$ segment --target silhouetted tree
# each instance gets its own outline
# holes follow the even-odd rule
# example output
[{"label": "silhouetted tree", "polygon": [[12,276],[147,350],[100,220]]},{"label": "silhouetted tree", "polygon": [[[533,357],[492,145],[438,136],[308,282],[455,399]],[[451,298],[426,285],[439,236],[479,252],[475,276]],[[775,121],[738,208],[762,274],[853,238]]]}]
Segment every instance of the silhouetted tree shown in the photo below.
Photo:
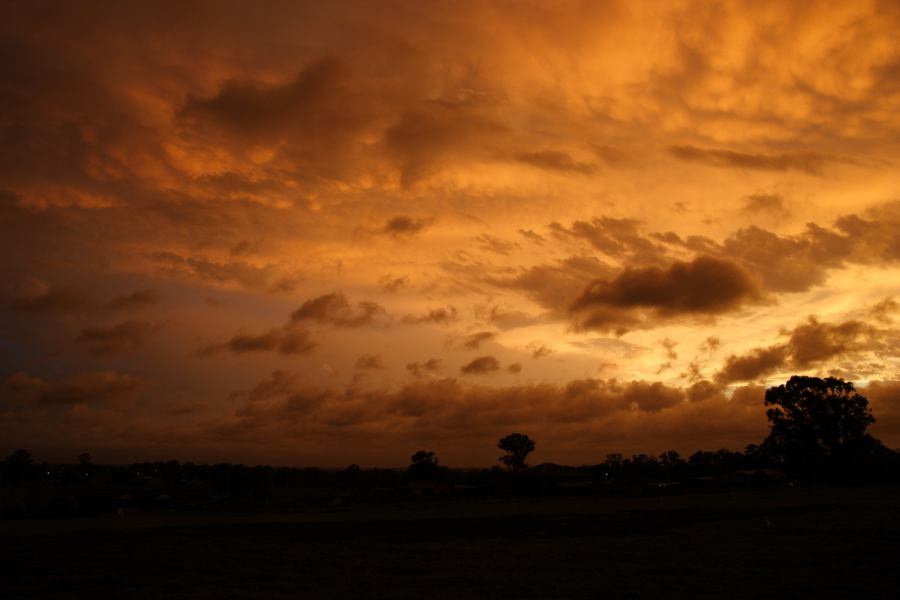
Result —
[{"label": "silhouetted tree", "polygon": [[4,473],[5,477],[10,483],[15,484],[21,483],[30,477],[33,465],[33,459],[31,453],[25,449],[18,449],[6,458],[4,465]]},{"label": "silhouetted tree", "polygon": [[822,378],[799,376],[793,376],[784,384],[766,390],[765,403],[771,427],[770,432],[762,447],[795,470],[814,472],[826,467],[842,468],[872,453],[881,446],[880,442],[866,432],[868,425],[874,422],[867,399],[856,392],[852,383],[834,377]]},{"label": "silhouetted tree", "polygon": [[528,436],[520,433],[513,433],[499,440],[497,447],[507,453],[498,459],[514,472],[518,472],[527,466],[525,462],[526,458],[535,448],[535,442],[531,440]]},{"label": "silhouetted tree", "polygon": [[677,451],[667,451],[659,455],[659,463],[668,479],[679,479],[685,475],[687,463]]},{"label": "silhouetted tree", "polygon": [[411,456],[411,464],[408,468],[408,473],[415,479],[426,479],[434,477],[438,470],[438,459],[434,452],[430,451],[420,450]]}]

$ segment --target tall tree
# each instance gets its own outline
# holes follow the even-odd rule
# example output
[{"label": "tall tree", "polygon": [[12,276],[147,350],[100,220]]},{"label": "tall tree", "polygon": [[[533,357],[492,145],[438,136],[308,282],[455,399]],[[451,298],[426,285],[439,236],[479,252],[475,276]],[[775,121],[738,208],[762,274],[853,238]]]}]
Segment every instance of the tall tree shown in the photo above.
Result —
[{"label": "tall tree", "polygon": [[528,436],[520,433],[513,433],[499,440],[498,447],[506,453],[498,459],[514,472],[518,472],[527,466],[525,462],[526,458],[535,448],[535,442],[531,440]]},{"label": "tall tree", "polygon": [[411,463],[408,468],[408,472],[413,479],[428,479],[434,477],[439,469],[437,455],[432,451],[419,450],[411,458]]},{"label": "tall tree", "polygon": [[868,400],[856,392],[852,383],[834,377],[820,378],[794,375],[785,384],[769,388],[765,396],[766,413],[771,425],[770,433],[762,446],[794,468],[816,469],[826,465],[841,466],[861,458],[882,444],[866,432],[867,427],[875,421],[868,406]]}]

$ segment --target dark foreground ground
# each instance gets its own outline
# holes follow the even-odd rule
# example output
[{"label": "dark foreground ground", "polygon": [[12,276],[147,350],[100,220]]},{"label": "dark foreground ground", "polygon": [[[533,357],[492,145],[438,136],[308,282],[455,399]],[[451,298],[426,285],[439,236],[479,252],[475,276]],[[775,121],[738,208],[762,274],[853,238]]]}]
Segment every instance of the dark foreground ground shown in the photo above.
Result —
[{"label": "dark foreground ground", "polygon": [[447,501],[360,507],[322,514],[233,516],[143,515],[83,519],[0,522],[0,595],[4,598],[492,598],[900,598],[900,487],[816,490],[796,489],[651,498],[592,498]]}]

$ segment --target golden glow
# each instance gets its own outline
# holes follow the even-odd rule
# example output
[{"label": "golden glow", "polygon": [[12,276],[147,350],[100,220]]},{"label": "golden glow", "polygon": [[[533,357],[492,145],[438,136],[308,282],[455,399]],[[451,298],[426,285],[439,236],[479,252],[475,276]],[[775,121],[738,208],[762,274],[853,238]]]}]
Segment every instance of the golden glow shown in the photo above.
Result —
[{"label": "golden glow", "polygon": [[360,1],[333,7],[180,4],[176,7],[6,6],[0,19],[8,73],[2,94],[0,204],[4,276],[0,384],[0,436],[14,444],[47,438],[45,452],[156,458],[161,449],[179,458],[329,464],[402,464],[410,452],[426,444],[452,465],[493,462],[493,440],[515,428],[537,440],[541,459],[589,463],[607,452],[693,450],[758,442],[765,431],[761,389],[794,373],[832,374],[870,385],[878,435],[891,446],[900,443],[897,303],[900,251],[900,85],[899,10],[891,2],[475,2],[391,4]]}]

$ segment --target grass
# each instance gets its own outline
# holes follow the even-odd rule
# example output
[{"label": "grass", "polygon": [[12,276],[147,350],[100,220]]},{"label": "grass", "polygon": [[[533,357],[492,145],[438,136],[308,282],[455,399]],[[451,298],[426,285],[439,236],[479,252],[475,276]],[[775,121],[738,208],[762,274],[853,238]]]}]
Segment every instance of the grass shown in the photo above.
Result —
[{"label": "grass", "polygon": [[356,507],[340,512],[293,515],[143,515],[121,518],[17,521],[0,524],[4,598],[570,598],[890,598],[900,589],[900,488],[881,487],[816,490],[795,489],[650,498],[575,498],[433,502]]}]

